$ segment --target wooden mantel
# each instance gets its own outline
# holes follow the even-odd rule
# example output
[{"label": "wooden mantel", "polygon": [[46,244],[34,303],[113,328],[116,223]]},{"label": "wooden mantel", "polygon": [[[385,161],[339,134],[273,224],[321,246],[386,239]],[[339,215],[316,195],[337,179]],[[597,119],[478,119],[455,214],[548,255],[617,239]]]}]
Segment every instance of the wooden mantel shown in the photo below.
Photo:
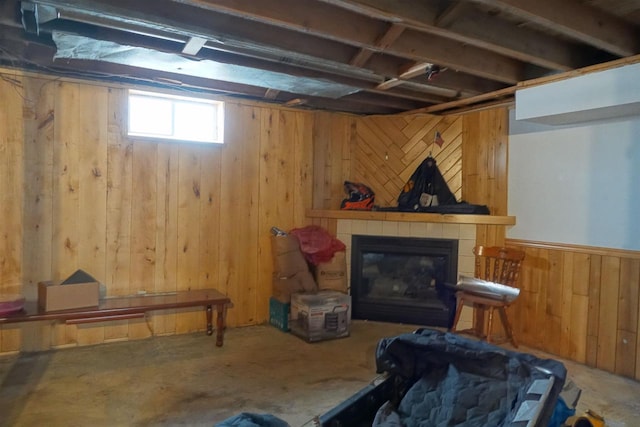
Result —
[{"label": "wooden mantel", "polygon": [[315,210],[311,209],[306,211],[306,216],[310,218],[334,219],[370,220],[387,221],[410,222],[423,222],[440,223],[463,224],[492,225],[515,225],[517,219],[513,216],[481,215],[467,215],[420,213],[395,212],[383,211],[326,210]]}]

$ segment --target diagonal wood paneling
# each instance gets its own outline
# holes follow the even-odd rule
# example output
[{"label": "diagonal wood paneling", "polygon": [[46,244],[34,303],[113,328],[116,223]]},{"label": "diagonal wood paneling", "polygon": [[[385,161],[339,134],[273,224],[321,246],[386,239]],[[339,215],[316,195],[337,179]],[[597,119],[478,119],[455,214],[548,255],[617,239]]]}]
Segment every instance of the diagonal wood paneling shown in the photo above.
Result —
[{"label": "diagonal wood paneling", "polygon": [[[354,154],[352,161],[352,179],[369,185],[376,193],[376,204],[380,206],[397,206],[397,198],[403,186],[423,160],[431,154],[436,160],[440,170],[458,200],[462,197],[462,118],[450,116],[445,117],[422,115],[415,116],[372,116],[363,118],[357,121]],[[440,132],[445,142],[441,147],[434,143],[435,132]]]}]

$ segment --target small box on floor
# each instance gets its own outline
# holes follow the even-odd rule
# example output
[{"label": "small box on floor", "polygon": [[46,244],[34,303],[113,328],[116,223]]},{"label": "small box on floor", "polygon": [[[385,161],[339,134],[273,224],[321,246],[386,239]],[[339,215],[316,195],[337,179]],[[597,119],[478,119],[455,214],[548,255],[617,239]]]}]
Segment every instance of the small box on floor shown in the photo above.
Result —
[{"label": "small box on floor", "polygon": [[314,294],[302,294],[298,293],[291,296],[291,309],[290,328],[292,333],[310,342],[349,336],[351,315],[351,296],[337,291],[321,291]]},{"label": "small box on floor", "polygon": [[281,301],[274,297],[271,297],[269,303],[269,310],[270,324],[285,332],[289,332],[289,325],[290,303],[285,303]]}]

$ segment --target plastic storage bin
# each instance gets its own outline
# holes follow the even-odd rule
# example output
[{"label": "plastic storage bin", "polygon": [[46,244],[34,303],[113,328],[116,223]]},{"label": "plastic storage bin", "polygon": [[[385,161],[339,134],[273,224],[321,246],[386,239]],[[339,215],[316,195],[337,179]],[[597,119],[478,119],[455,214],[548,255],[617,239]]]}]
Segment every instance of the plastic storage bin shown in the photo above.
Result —
[{"label": "plastic storage bin", "polygon": [[289,325],[290,303],[284,303],[273,297],[271,297],[269,303],[269,323],[275,327],[283,331],[287,332],[290,330]]}]

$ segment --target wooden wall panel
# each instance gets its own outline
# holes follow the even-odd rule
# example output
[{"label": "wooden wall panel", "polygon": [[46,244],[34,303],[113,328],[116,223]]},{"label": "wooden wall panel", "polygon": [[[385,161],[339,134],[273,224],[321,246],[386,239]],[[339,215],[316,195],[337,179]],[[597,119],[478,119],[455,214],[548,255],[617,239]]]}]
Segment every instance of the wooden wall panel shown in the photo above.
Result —
[{"label": "wooden wall panel", "polygon": [[[176,286],[181,290],[198,289],[203,287],[200,282],[199,267],[200,263],[201,203],[201,173],[202,169],[201,158],[201,146],[197,145],[187,150],[180,150],[178,157],[178,182],[177,243],[177,259]],[[186,333],[198,330],[198,318],[203,314],[190,310],[179,310],[176,319],[176,333]],[[156,191],[157,196],[161,194]]]},{"label": "wooden wall panel", "polygon": [[[640,309],[640,256],[638,252],[514,240],[506,240],[507,245],[523,249],[526,253],[520,284],[521,294],[512,307],[514,311],[514,329],[517,337],[523,344],[602,369],[632,378],[640,379],[637,362],[640,343],[638,336],[638,313]],[[541,295],[546,293],[546,310],[540,310]]]},{"label": "wooden wall panel", "polygon": [[[106,246],[106,272],[104,280],[108,296],[121,296],[130,294],[131,270],[131,212],[133,200],[133,145],[126,137],[126,91],[122,89],[109,88],[107,165]],[[127,339],[128,335],[128,322],[122,321],[105,323],[104,341],[115,341]]]},{"label": "wooden wall panel", "polygon": [[233,118],[228,120],[225,128],[226,138],[224,160],[222,164],[221,222],[220,244],[221,258],[221,286],[234,303],[234,309],[229,311],[229,320],[231,324],[245,325],[255,322],[252,316],[256,306],[257,264],[258,239],[257,232],[252,232],[248,224],[259,219],[257,209],[259,198],[255,196],[259,188],[257,177],[259,166],[259,145],[261,134],[262,110],[256,107],[237,104],[227,104],[226,115]]},{"label": "wooden wall panel", "polygon": [[[107,295],[125,295],[141,291],[162,292],[215,285],[235,302],[228,316],[229,326],[266,322],[271,283],[271,252],[268,235],[271,225],[288,228],[309,224],[303,212],[309,208],[336,208],[344,197],[342,181],[349,179],[368,183],[379,193],[378,204],[393,205],[405,181],[430,150],[459,198],[489,206],[493,214],[506,214],[507,147],[506,108],[454,117],[413,116],[361,118],[324,112],[303,112],[238,101],[227,102],[226,116],[227,140],[224,146],[185,145],[137,141],[126,137],[126,89],[11,75],[0,81],[0,180],[3,222],[0,226],[0,291],[15,289],[34,297],[36,281],[62,278],[79,268],[85,268],[106,286]],[[522,343],[640,380],[640,300],[640,255],[594,248],[548,246],[540,243],[506,240],[503,226],[478,226],[476,243],[522,247],[528,252],[521,280],[521,295],[512,311],[516,332]],[[0,352],[68,346],[204,329],[203,313],[156,312],[149,321],[109,322],[79,328],[75,326],[1,327]],[[440,131],[446,143],[441,148],[433,145],[434,130]],[[335,220],[317,220],[319,224],[335,231]]]},{"label": "wooden wall panel", "polygon": [[[0,105],[7,107],[0,109],[0,215],[2,219],[0,223],[0,283],[4,285],[0,289],[10,294],[20,292],[23,279],[22,253],[23,249],[23,196],[24,176],[23,161],[24,151],[23,136],[25,99],[23,89],[26,81],[21,77],[14,75],[7,75],[5,79],[0,79]],[[21,335],[18,327],[6,325],[0,328],[0,352],[11,352],[19,350],[21,345]]]},{"label": "wooden wall panel", "polygon": [[314,209],[338,209],[345,196],[343,185],[345,180],[353,180],[352,173],[353,165],[351,161],[356,154],[352,154],[355,122],[358,119],[354,117],[323,112],[318,112],[314,114],[313,135],[313,198],[312,205]]},{"label": "wooden wall panel", "polygon": [[[154,271],[155,277],[155,292],[172,292],[178,290],[178,259],[179,255],[178,230],[179,149],[179,145],[171,144],[160,144],[157,151],[156,188],[158,196],[156,200],[156,210],[157,214],[156,221],[155,242],[156,246]],[[168,310],[161,313],[153,313],[153,329],[155,334],[161,335],[172,334],[176,332],[176,315],[175,310]],[[211,226],[203,224],[204,232]]]},{"label": "wooden wall panel", "polygon": [[[54,119],[53,114],[54,108],[53,103],[56,86],[50,81],[41,79],[31,79],[24,89],[25,102],[24,157],[30,164],[30,168],[25,168],[24,231],[23,241],[31,241],[33,245],[25,245],[23,255],[23,293],[27,298],[35,299],[37,295],[37,284],[43,277],[51,277],[52,261],[52,223],[50,219],[52,214],[53,159]],[[22,332],[22,350],[31,351],[51,347],[51,327],[41,322],[20,325]]]},{"label": "wooden wall panel", "polygon": [[463,172],[462,177],[462,198],[470,203],[487,205],[493,215],[507,215],[507,188],[508,172],[507,168],[508,156],[508,108],[498,108],[465,114],[462,119],[462,155]]},{"label": "wooden wall panel", "polygon": [[[3,220],[0,231],[0,291],[22,292],[34,299],[37,281],[64,278],[80,267],[93,275],[102,283],[107,296],[215,287],[231,296],[234,306],[229,312],[228,326],[256,324],[268,320],[268,300],[272,290],[272,262],[269,231],[273,225],[287,229],[307,225],[306,210],[312,207],[314,179],[314,138],[319,129],[328,129],[322,137],[330,157],[325,158],[322,170],[339,191],[350,167],[350,142],[354,117],[340,115],[333,125],[333,114],[295,111],[248,102],[228,101],[226,113],[227,142],[223,145],[160,143],[133,139],[126,136],[127,88],[32,77],[11,76],[0,80],[0,183]],[[5,326],[0,329],[0,353],[23,349],[37,350],[205,330],[205,314],[201,310],[155,312],[146,319],[73,326],[43,323]],[[336,200],[343,195],[335,192],[326,199]]]},{"label": "wooden wall panel", "polygon": [[[396,206],[398,197],[403,187],[420,163],[431,154],[436,160],[440,171],[459,201],[462,195],[462,119],[448,116],[414,115],[416,116],[369,116],[357,120],[351,163],[352,172],[350,180],[362,182],[370,186],[376,192],[376,204],[380,206]],[[441,147],[434,143],[435,132],[440,132],[444,143]]]}]

